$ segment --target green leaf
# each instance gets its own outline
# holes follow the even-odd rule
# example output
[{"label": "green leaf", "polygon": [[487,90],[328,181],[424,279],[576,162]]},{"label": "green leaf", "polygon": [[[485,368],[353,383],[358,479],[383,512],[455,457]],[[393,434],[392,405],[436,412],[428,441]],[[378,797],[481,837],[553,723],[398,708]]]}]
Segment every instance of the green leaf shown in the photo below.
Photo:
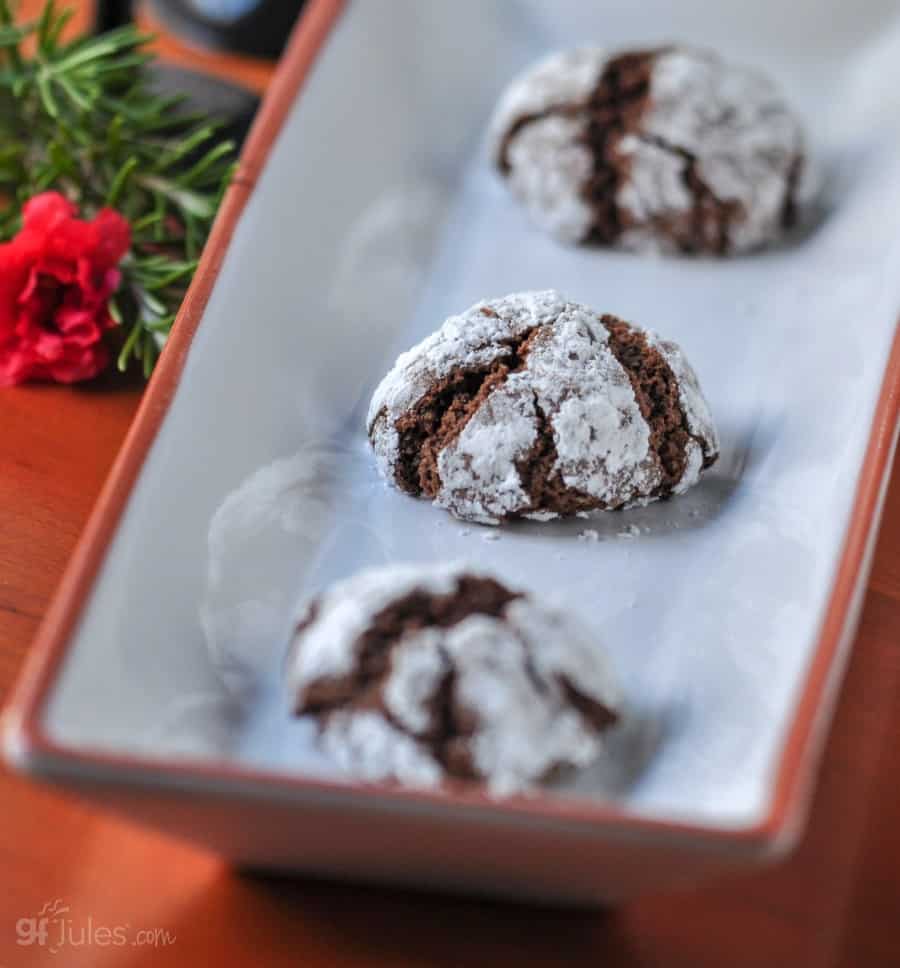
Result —
[{"label": "green leaf", "polygon": [[136,157],[130,156],[120,168],[114,177],[106,196],[106,204],[112,207],[117,205],[121,192],[126,182],[130,175],[140,163]]},{"label": "green leaf", "polygon": [[134,264],[135,271],[141,274],[151,274],[159,270],[164,270],[170,265],[172,261],[170,257],[162,254],[141,255],[140,259],[135,259]]},{"label": "green leaf", "polygon": [[196,218],[210,218],[214,212],[214,204],[210,198],[199,193],[178,186],[164,178],[153,175],[147,175],[140,178],[142,184],[158,192],[179,207],[186,216],[192,216]]},{"label": "green leaf", "polygon": [[122,115],[126,122],[130,122],[136,129],[144,130],[148,127],[154,118],[157,109],[153,105],[148,106],[146,102],[140,104],[130,103],[129,99],[111,95],[103,92],[98,100],[98,105],[110,113]]},{"label": "green leaf", "polygon": [[91,146],[93,143],[90,133],[80,126],[71,126],[60,117],[54,122],[58,132],[62,134],[68,142],[87,147]]},{"label": "green leaf", "polygon": [[198,229],[196,219],[186,213],[185,218],[185,248],[186,254],[189,259],[195,259],[198,257],[202,242]]},{"label": "green leaf", "polygon": [[154,214],[159,216],[154,235],[156,242],[162,242],[165,237],[166,198],[161,193],[155,192],[153,196],[154,202]]},{"label": "green leaf", "polygon": [[187,276],[192,275],[196,268],[196,259],[176,268],[158,280],[147,284],[147,291],[157,291],[165,289]]},{"label": "green leaf", "polygon": [[158,171],[162,171],[173,166],[200,145],[212,138],[221,126],[220,124],[208,124],[203,126],[171,147],[161,156],[154,167]]},{"label": "green leaf", "polygon": [[147,330],[152,333],[158,333],[163,332],[167,333],[170,329],[176,317],[176,313],[171,313],[166,316],[146,325]]},{"label": "green leaf", "polygon": [[26,24],[19,26],[8,26],[0,27],[0,48],[6,48],[15,47],[25,38],[34,32],[34,24]]},{"label": "green leaf", "polygon": [[60,76],[57,80],[60,86],[75,106],[85,112],[91,110],[93,97],[92,99],[87,92],[79,91],[69,79],[64,76]]},{"label": "green leaf", "polygon": [[37,34],[38,44],[41,52],[45,54],[50,52],[48,45],[48,40],[49,34],[56,17],[55,0],[46,0],[37,28]]},{"label": "green leaf", "polygon": [[50,117],[55,118],[58,116],[58,107],[52,92],[50,83],[46,76],[39,74],[37,78],[37,83],[40,96],[42,102],[45,110]]},{"label": "green leaf", "polygon": [[12,159],[18,159],[24,156],[26,152],[25,145],[18,143],[0,143],[0,161],[6,161]]},{"label": "green leaf", "polygon": [[148,228],[152,227],[160,222],[164,215],[164,211],[153,211],[135,220],[132,224],[132,230],[134,234],[139,234]]},{"label": "green leaf", "polygon": [[132,72],[134,69],[143,67],[154,59],[153,55],[145,53],[135,53],[120,57],[107,63],[94,65],[93,69],[96,74],[100,74],[122,72]]},{"label": "green leaf", "polygon": [[58,179],[60,172],[57,168],[52,167],[43,171],[35,180],[35,193],[37,194],[49,189]]},{"label": "green leaf", "polygon": [[60,173],[73,174],[77,174],[77,167],[74,160],[66,150],[64,146],[57,141],[53,141],[48,147],[48,152],[50,160]]},{"label": "green leaf", "polygon": [[[23,30],[28,30],[31,25],[16,25],[12,9],[7,0],[0,0],[0,31],[8,37],[16,34]],[[5,48],[5,56],[15,69],[22,67],[22,61],[18,46],[18,39]]]},{"label": "green leaf", "polygon": [[113,150],[117,149],[121,143],[124,124],[124,120],[121,115],[117,114],[112,119],[107,130],[107,145]]},{"label": "green leaf", "polygon": [[117,361],[117,367],[120,372],[124,372],[127,368],[129,357],[142,334],[143,328],[141,322],[137,321],[133,325],[131,330],[119,354]]},{"label": "green leaf", "polygon": [[56,15],[55,19],[49,26],[46,33],[45,43],[42,46],[42,53],[50,55],[58,43],[63,30],[71,19],[75,12],[74,6],[71,8],[66,8]]},{"label": "green leaf", "polygon": [[225,141],[212,149],[188,171],[176,178],[178,185],[188,186],[194,183],[217,164],[220,160],[233,154],[235,146],[232,141]]},{"label": "green leaf", "polygon": [[115,298],[111,298],[108,304],[108,308],[110,315],[116,324],[121,326],[123,322],[123,316],[121,311]]},{"label": "green leaf", "polygon": [[142,41],[142,35],[133,26],[126,26],[109,32],[82,45],[78,49],[59,60],[53,62],[54,72],[59,73],[69,71],[88,63],[108,57],[122,51],[139,45]]},{"label": "green leaf", "polygon": [[142,359],[142,370],[145,380],[150,378],[155,360],[155,355],[152,340],[145,338]]},{"label": "green leaf", "polygon": [[147,290],[142,290],[139,295],[140,300],[148,310],[154,317],[159,318],[165,316],[166,312],[166,306],[161,300]]}]

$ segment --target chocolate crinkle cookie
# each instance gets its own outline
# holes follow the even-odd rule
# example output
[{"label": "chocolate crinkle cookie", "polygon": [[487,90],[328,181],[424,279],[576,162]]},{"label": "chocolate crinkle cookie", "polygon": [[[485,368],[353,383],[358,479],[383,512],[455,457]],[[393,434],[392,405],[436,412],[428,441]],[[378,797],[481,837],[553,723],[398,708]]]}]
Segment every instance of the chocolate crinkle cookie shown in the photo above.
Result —
[{"label": "chocolate crinkle cookie", "polygon": [[678,346],[615,317],[598,313],[551,290],[520,293],[477,304],[461,315],[449,318],[441,329],[402,355],[376,390],[369,408],[368,430],[381,474],[406,493],[429,499],[463,519],[488,524],[521,517],[542,520],[588,511],[619,509],[680,493],[692,486],[719,455],[716,432],[695,375]]},{"label": "chocolate crinkle cookie", "polygon": [[492,126],[495,162],[536,223],[563,241],[619,246],[626,249],[723,255],[754,249],[776,240],[795,221],[799,181],[804,163],[802,128],[773,83],[755,71],[726,63],[713,53],[678,46],[610,54],[591,47],[552,55],[511,82],[496,111]]},{"label": "chocolate crinkle cookie", "polygon": [[316,716],[323,748],[346,772],[367,780],[395,779],[410,785],[432,786],[449,777],[483,781],[495,793],[512,793],[558,773],[561,768],[586,765],[598,757],[602,748],[601,734],[617,720],[617,695],[601,648],[572,617],[552,611],[485,574],[457,565],[407,566],[369,570],[343,581],[312,601],[298,626],[289,657],[287,679],[296,714]]}]

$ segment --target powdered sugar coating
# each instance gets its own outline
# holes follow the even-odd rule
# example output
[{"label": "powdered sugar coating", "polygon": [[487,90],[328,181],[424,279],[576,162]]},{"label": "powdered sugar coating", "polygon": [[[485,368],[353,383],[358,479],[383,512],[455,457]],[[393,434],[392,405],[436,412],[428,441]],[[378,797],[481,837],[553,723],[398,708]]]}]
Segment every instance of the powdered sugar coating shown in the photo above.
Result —
[{"label": "powdered sugar coating", "polygon": [[[445,376],[463,360],[467,366],[475,367],[491,363],[505,351],[507,343],[521,337],[535,326],[555,321],[566,304],[564,297],[554,290],[515,293],[500,299],[479,301],[463,313],[449,317],[440,329],[415,346],[400,355],[391,371],[374,392],[368,412],[367,426],[371,429],[382,410],[397,414],[407,411],[423,394],[435,379]],[[485,308],[492,310],[497,316],[483,314]]]},{"label": "powdered sugar coating", "polygon": [[579,139],[585,125],[579,120],[550,115],[525,125],[509,146],[508,157],[510,165],[509,184],[514,195],[525,202],[533,219],[541,228],[565,242],[576,243],[585,238],[593,222],[594,212],[582,196],[582,187],[590,177],[593,167],[593,154]]},{"label": "powdered sugar coating", "polygon": [[369,782],[392,778],[409,785],[425,787],[437,785],[443,777],[440,767],[410,736],[395,728],[381,715],[374,711],[338,712],[331,715],[320,737],[322,749],[346,772]]},{"label": "powdered sugar coating", "polygon": [[[453,703],[471,730],[464,738],[474,772],[498,795],[528,788],[556,767],[587,765],[603,751],[600,730],[572,702],[566,682],[588,701],[614,711],[619,699],[605,656],[591,634],[568,616],[552,611],[526,596],[512,599],[501,616],[475,613],[448,627],[433,626],[406,633],[393,647],[389,671],[381,687],[383,708],[337,709],[321,721],[322,746],[347,771],[368,780],[393,778],[412,785],[434,786],[446,773],[426,739],[433,722],[440,688],[452,671]],[[293,646],[287,684],[295,696],[322,676],[322,670],[351,669],[356,665],[360,623],[371,627],[382,608],[415,592],[438,596],[449,594],[462,576],[491,577],[457,564],[433,566],[393,566],[361,573],[332,587],[317,603],[313,622],[302,630]]]},{"label": "powdered sugar coating", "polygon": [[641,120],[640,133],[622,140],[619,150],[631,165],[630,177],[618,195],[619,204],[636,224],[625,243],[634,247],[642,246],[640,223],[690,212],[694,201],[682,182],[658,178],[660,145],[684,176],[687,168],[684,151],[694,158],[696,174],[718,199],[738,204],[742,215],[729,225],[729,250],[742,251],[758,247],[781,235],[781,223],[791,172],[803,150],[801,127],[770,80],[754,70],[724,64],[717,56],[704,51],[673,49],[656,57],[651,76],[650,107]]},{"label": "powdered sugar coating", "polygon": [[661,338],[653,331],[644,331],[647,342],[659,351],[677,379],[681,406],[686,418],[689,430],[694,438],[706,441],[708,451],[719,452],[719,438],[707,403],[700,387],[696,374],[678,344]]},{"label": "powdered sugar coating", "polygon": [[[328,616],[328,622],[312,621],[304,633],[305,648],[292,657],[287,679],[289,688],[296,692],[305,683],[322,678],[335,678],[349,674],[353,667],[353,656],[347,652],[346,641],[355,641],[368,628],[372,616],[386,607],[391,601],[421,586],[421,572],[413,566],[396,566],[390,569],[362,572],[349,581],[334,585],[316,600],[317,611]],[[448,567],[430,569],[428,589],[435,594],[447,594],[455,586],[456,568]],[[312,617],[308,615],[301,619],[301,626]]]},{"label": "powdered sugar coating", "polygon": [[[689,246],[701,250],[739,252],[765,245],[783,234],[785,211],[796,191],[804,147],[801,127],[772,82],[755,70],[725,63],[712,52],[672,46],[649,52],[649,88],[640,115],[618,138],[612,155],[618,175],[614,198],[622,230],[614,244],[633,250],[679,251],[686,247],[685,237],[695,231],[693,217],[698,204],[727,205],[728,209],[712,215],[706,211],[700,242],[692,239]],[[514,80],[502,97],[490,128],[495,159],[502,160],[512,190],[540,226],[565,242],[587,240],[596,219],[587,188],[596,165],[588,133],[589,103],[611,58],[597,48],[551,56]],[[702,203],[696,193],[700,184],[706,187]]]},{"label": "powdered sugar coating", "polygon": [[517,136],[508,144],[509,182],[511,190],[527,206],[534,221],[549,233],[565,241],[575,243],[586,237],[593,220],[593,211],[582,197],[582,188],[593,171],[593,155],[582,141],[585,119],[554,113],[557,108],[584,101],[595,86],[606,59],[605,53],[592,47],[554,53],[529,70],[526,83],[513,83],[508,87],[496,109],[491,124],[492,153],[497,164],[509,131],[516,125],[522,125]]},{"label": "powdered sugar coating", "polygon": [[[542,433],[551,432],[555,453],[553,469],[568,487],[592,500],[597,507],[621,507],[646,502],[661,483],[663,471],[651,447],[650,428],[642,414],[629,377],[610,349],[609,334],[595,311],[552,290],[517,294],[477,304],[459,316],[451,317],[439,331],[400,357],[376,391],[369,410],[368,427],[379,468],[389,481],[395,481],[402,454],[396,425],[440,379],[455,371],[476,371],[509,353],[510,342],[534,334],[526,361],[487,396],[456,437],[443,447],[436,461],[441,485],[433,501],[461,518],[491,525],[515,515],[544,520],[557,516],[555,509],[535,505],[522,480],[522,463],[527,461]],[[672,371],[686,386],[680,398],[691,432],[707,444],[709,454],[718,451],[709,413],[692,370],[676,346],[652,338],[676,364]],[[678,486],[682,491],[699,480],[700,463],[689,459]]]},{"label": "powdered sugar coating", "polygon": [[583,104],[596,85],[608,57],[607,52],[595,47],[584,47],[552,53],[527,69],[507,87],[496,107],[490,126],[491,145],[495,162],[499,162],[502,145],[510,129],[524,120],[558,108]]},{"label": "powdered sugar coating", "polygon": [[529,498],[522,485],[516,462],[527,454],[536,440],[538,431],[533,397],[521,380],[514,383],[511,377],[505,385],[492,393],[469,421],[456,441],[443,449],[438,457],[438,467],[442,485],[434,500],[435,504],[448,510],[463,519],[492,524],[529,506]]}]

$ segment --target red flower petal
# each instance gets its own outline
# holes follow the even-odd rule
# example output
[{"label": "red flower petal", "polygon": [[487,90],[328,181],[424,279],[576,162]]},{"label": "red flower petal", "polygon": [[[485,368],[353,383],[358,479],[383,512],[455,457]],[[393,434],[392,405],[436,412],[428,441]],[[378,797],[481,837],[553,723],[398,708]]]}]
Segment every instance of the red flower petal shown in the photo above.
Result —
[{"label": "red flower petal", "polygon": [[117,265],[128,251],[131,241],[131,231],[129,223],[116,210],[105,208],[98,213],[93,223],[99,238],[96,253],[96,261],[111,267]]},{"label": "red flower petal", "polygon": [[91,221],[78,220],[75,207],[58,192],[46,192],[30,200],[23,209],[23,228],[12,242],[0,245],[0,387],[32,380],[49,380],[68,383],[95,377],[108,364],[109,352],[103,341],[103,332],[114,325],[107,303],[122,278],[116,266],[130,248],[130,226],[118,212],[105,208]]},{"label": "red flower petal", "polygon": [[72,217],[76,214],[76,207],[59,192],[48,191],[33,197],[23,206],[23,229],[43,235],[51,231],[61,223]]}]

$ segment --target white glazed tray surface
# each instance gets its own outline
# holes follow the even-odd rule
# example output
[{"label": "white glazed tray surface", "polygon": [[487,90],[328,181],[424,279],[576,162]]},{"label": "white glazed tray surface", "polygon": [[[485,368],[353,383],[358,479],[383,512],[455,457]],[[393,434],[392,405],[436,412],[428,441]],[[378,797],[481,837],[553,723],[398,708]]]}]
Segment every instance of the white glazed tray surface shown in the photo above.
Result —
[{"label": "white glazed tray surface", "polygon": [[[337,776],[315,749],[312,726],[289,718],[279,676],[290,623],[305,595],[360,568],[385,562],[470,559],[581,613],[611,655],[630,715],[605,763],[557,790],[560,795],[612,800],[630,812],[733,828],[757,821],[767,810],[778,754],[820,629],[900,305],[900,18],[887,3],[713,4],[536,2],[428,4],[401,0],[349,4],[300,95],[237,229],[167,417],[143,469],[48,704],[46,727],[57,743],[120,753],[187,756],[316,777]],[[700,377],[722,435],[722,458],[704,482],[682,498],[649,508],[557,524],[487,529],[469,526],[386,487],[377,476],[362,429],[368,395],[398,353],[479,298],[549,286],[680,341]],[[534,230],[486,163],[483,134],[494,100],[515,71],[549,51],[587,38],[615,47],[687,38],[773,72],[803,115],[822,163],[824,204],[814,228],[781,250],[730,261],[660,260],[562,247]]]}]

